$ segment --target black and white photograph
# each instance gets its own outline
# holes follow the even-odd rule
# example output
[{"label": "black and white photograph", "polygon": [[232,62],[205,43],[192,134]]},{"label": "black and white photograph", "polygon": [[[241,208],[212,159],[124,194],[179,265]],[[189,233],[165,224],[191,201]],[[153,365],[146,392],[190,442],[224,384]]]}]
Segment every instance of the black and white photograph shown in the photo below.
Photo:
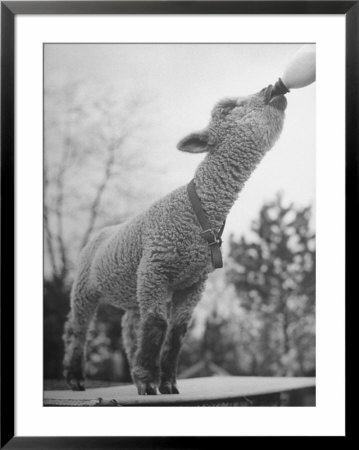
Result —
[{"label": "black and white photograph", "polygon": [[316,344],[316,81],[316,44],[315,43],[205,43],[132,43],[45,43],[43,47],[43,101],[44,123],[43,184],[44,268],[43,328],[44,406],[315,406]]},{"label": "black and white photograph", "polygon": [[202,448],[251,437],[348,437],[349,374],[346,365],[351,298],[355,296],[353,271],[357,236],[359,69],[358,58],[359,2],[224,1],[14,1],[1,1],[1,421],[0,447],[12,449],[145,448]]}]

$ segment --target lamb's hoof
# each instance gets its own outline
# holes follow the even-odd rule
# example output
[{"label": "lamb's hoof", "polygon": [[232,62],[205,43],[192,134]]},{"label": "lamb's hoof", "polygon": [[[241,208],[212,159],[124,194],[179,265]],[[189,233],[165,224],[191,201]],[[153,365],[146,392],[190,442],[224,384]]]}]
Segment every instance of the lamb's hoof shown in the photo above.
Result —
[{"label": "lamb's hoof", "polygon": [[159,390],[161,394],[179,394],[179,391],[175,383],[167,382],[163,383],[161,383],[160,387],[159,385]]},{"label": "lamb's hoof", "polygon": [[76,391],[84,391],[85,389],[85,384],[84,380],[72,379],[74,378],[67,380],[68,383],[71,388],[71,390]]},{"label": "lamb's hoof", "polygon": [[74,391],[84,391],[85,389],[85,383],[83,375],[77,374],[72,370],[70,369],[65,369],[64,372],[64,376],[69,387]]},{"label": "lamb's hoof", "polygon": [[148,382],[147,383],[139,382],[137,385],[138,394],[141,395],[157,395],[157,388],[156,384]]}]

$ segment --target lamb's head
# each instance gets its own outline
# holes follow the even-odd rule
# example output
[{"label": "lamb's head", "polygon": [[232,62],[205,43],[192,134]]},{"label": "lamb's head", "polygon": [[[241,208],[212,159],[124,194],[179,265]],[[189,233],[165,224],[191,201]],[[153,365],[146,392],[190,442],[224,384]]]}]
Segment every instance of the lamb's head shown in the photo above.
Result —
[{"label": "lamb's head", "polygon": [[180,141],[178,145],[179,150],[193,153],[210,152],[222,152],[229,148],[238,150],[239,154],[246,152],[262,155],[273,146],[279,136],[282,129],[287,101],[283,95],[271,97],[273,87],[270,85],[254,95],[237,98],[228,98],[217,103],[212,112],[211,120],[207,128],[199,132],[192,133]]}]

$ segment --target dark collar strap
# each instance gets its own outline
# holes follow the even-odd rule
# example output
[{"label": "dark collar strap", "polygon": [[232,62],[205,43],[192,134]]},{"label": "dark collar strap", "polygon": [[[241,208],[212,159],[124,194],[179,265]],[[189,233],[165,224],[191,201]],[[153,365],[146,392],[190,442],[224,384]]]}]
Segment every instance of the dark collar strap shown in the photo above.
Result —
[{"label": "dark collar strap", "polygon": [[223,263],[221,251],[220,246],[221,248],[222,241],[221,237],[225,226],[225,220],[218,233],[215,232],[211,227],[211,225],[202,207],[200,199],[197,194],[195,184],[193,179],[187,186],[188,195],[194,211],[203,231],[201,234],[209,245],[211,252],[212,263],[215,269],[223,267]]}]

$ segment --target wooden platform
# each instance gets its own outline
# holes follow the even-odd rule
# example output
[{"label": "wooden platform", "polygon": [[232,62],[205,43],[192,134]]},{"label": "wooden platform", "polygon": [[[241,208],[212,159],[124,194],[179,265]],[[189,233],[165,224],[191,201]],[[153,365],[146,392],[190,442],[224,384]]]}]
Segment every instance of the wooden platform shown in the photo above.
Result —
[{"label": "wooden platform", "polygon": [[276,400],[280,394],[315,387],[315,378],[283,377],[221,377],[198,378],[179,380],[178,386],[181,393],[177,395],[171,395],[139,396],[134,385],[104,387],[88,389],[81,392],[77,392],[69,390],[53,390],[44,392],[44,406],[50,406],[209,406],[214,405],[219,406],[240,405],[255,406],[254,399],[261,397],[266,405],[265,398],[270,399],[269,403]]}]

